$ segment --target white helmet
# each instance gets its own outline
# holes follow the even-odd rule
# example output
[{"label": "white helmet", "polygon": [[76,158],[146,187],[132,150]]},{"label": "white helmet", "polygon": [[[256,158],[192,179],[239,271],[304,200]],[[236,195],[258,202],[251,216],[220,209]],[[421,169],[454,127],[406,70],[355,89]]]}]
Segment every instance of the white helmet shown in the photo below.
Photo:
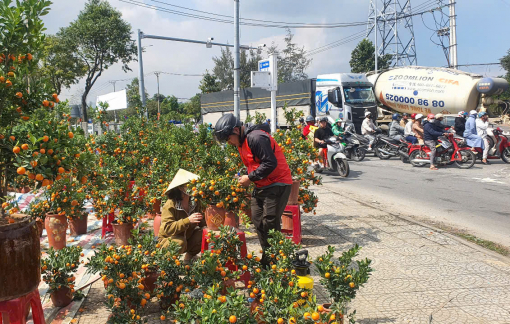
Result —
[{"label": "white helmet", "polygon": [[439,113],[435,115],[435,119],[443,118],[443,114]]},{"label": "white helmet", "polygon": [[423,114],[418,114],[415,116],[415,120],[420,119],[422,119],[424,117]]},{"label": "white helmet", "polygon": [[370,111],[365,111],[364,116],[366,117],[372,114]]},{"label": "white helmet", "polygon": [[471,110],[469,113],[469,115],[476,115],[477,113],[477,111],[475,110]]}]

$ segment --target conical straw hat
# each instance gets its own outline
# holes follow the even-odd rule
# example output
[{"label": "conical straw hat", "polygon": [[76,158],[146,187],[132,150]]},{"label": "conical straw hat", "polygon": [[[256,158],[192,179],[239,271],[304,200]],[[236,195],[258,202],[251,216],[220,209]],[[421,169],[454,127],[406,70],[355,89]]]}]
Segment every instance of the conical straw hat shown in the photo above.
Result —
[{"label": "conical straw hat", "polygon": [[165,194],[169,191],[182,185],[186,184],[192,180],[195,180],[199,178],[199,176],[183,169],[179,169],[169,186],[165,192]]}]

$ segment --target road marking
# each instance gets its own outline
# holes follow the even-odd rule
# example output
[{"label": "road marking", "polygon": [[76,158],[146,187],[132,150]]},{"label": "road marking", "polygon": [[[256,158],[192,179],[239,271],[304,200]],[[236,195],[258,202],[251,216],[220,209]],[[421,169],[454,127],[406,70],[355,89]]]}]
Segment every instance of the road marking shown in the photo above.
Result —
[{"label": "road marking", "polygon": [[473,179],[483,183],[491,183],[506,184],[505,182],[499,181],[495,179],[489,178],[471,178]]}]

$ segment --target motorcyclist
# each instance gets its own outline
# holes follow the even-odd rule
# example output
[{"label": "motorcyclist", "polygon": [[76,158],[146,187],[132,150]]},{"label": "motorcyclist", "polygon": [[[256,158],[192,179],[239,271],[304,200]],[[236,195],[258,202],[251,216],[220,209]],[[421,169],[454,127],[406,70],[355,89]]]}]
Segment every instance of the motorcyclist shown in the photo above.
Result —
[{"label": "motorcyclist", "polygon": [[411,120],[409,120],[406,124],[404,128],[404,132],[405,140],[412,143],[412,144],[416,144],[418,141],[418,140],[413,131],[413,125],[417,114],[416,113],[412,113],[414,114],[411,114]]},{"label": "motorcyclist", "polygon": [[302,135],[304,139],[308,138],[311,136],[313,139],[313,135],[317,127],[315,125],[315,120],[313,116],[309,115],[306,118],[306,126],[303,128]]},{"label": "motorcyclist", "polygon": [[430,156],[430,170],[438,170],[434,164],[435,160],[436,148],[436,142],[439,136],[446,136],[444,129],[439,126],[435,123],[435,114],[428,114],[426,122],[425,120],[423,128],[424,130],[424,140],[425,144],[431,149]]},{"label": "motorcyclist", "polygon": [[467,144],[472,148],[473,153],[477,154],[476,149],[474,148],[479,147],[483,150],[484,148],[484,144],[481,137],[478,134],[476,127],[476,122],[477,114],[476,110],[471,110],[469,113],[469,117],[467,121],[466,120],[465,130],[463,136],[466,140]]},{"label": "motorcyclist", "polygon": [[460,111],[455,119],[455,121],[454,128],[457,135],[463,137],[464,131],[465,131],[466,117],[468,116],[467,112],[463,111]]},{"label": "motorcyclist", "polygon": [[339,137],[342,138],[344,133],[344,130],[341,124],[342,124],[342,119],[338,118],[339,119],[336,119],[335,123],[332,128],[332,131],[334,135]]},{"label": "motorcyclist", "polygon": [[478,136],[482,138],[484,145],[482,161],[483,164],[489,164],[489,161],[487,159],[488,154],[490,147],[489,143],[488,138],[487,130],[489,126],[488,118],[488,114],[485,112],[480,112],[478,115],[478,119],[476,119],[476,127]]},{"label": "motorcyclist", "polygon": [[377,133],[378,129],[374,123],[372,119],[372,115],[370,111],[366,111],[365,114],[365,118],[363,122],[361,127],[362,135],[369,140],[368,152],[372,150],[372,145],[375,139],[375,134]]},{"label": "motorcyclist", "polygon": [[418,114],[415,116],[415,120],[412,126],[412,131],[417,139],[418,140],[418,144],[423,145],[424,143],[424,132],[422,124],[422,121],[424,116],[422,114]]},{"label": "motorcyclist", "polygon": [[448,127],[448,126],[442,123],[443,119],[444,119],[443,114],[439,113],[435,115],[435,120],[434,122],[438,128],[439,129],[443,129],[443,130]]},{"label": "motorcyclist", "polygon": [[314,145],[319,148],[319,162],[324,163],[322,160],[323,153],[323,149],[327,148],[326,139],[330,138],[330,137],[334,136],[334,134],[330,127],[328,127],[328,118],[326,117],[322,117],[319,122],[319,128],[315,131],[314,136]]},{"label": "motorcyclist", "polygon": [[404,127],[404,129],[407,124],[409,120],[408,117],[409,119],[409,114],[407,113],[403,113],[402,118],[400,121],[400,126]]},{"label": "motorcyclist", "polygon": [[391,138],[399,141],[403,139],[404,131],[404,127],[400,126],[399,122],[400,118],[400,114],[396,113],[392,115],[392,121],[390,125],[389,136]]}]

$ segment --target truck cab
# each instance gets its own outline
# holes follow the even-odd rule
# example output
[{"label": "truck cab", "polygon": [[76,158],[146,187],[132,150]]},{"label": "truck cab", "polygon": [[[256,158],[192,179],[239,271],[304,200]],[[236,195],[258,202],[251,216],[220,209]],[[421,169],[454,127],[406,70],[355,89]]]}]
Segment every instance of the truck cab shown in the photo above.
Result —
[{"label": "truck cab", "polygon": [[338,73],[334,74],[317,75],[315,97],[316,117],[327,116],[332,124],[337,118],[342,119],[344,123],[353,123],[357,132],[360,133],[361,125],[364,118],[364,114],[367,110],[371,112],[375,122],[377,118],[377,107],[373,87],[364,74],[346,73]]}]

